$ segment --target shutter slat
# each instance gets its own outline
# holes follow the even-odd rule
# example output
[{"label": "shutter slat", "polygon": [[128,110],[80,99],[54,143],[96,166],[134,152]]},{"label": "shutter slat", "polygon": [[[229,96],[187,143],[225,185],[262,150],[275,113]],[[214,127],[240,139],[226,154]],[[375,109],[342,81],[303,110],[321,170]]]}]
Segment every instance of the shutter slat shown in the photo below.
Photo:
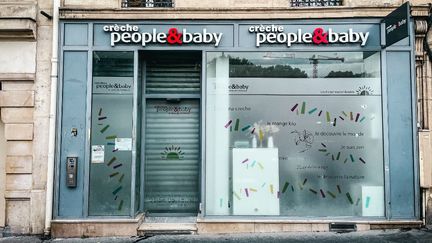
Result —
[{"label": "shutter slat", "polygon": [[148,62],[146,68],[146,92],[150,94],[159,93],[159,94],[168,93],[185,94],[200,93],[200,86],[201,75],[199,65],[194,59],[187,59],[181,60],[171,61],[172,57],[161,57],[161,62]]},{"label": "shutter slat", "polygon": [[[196,214],[198,209],[199,195],[198,191],[200,148],[199,123],[200,119],[199,112],[199,100],[182,100],[181,102],[173,104],[163,100],[147,100],[146,109],[145,156],[145,194],[144,198],[145,208],[147,212],[168,213],[185,213]],[[185,107],[191,111],[183,113],[168,113],[177,107]],[[160,88],[165,91],[173,88],[166,85],[170,88]],[[167,109],[159,109],[156,107],[166,107]]]}]

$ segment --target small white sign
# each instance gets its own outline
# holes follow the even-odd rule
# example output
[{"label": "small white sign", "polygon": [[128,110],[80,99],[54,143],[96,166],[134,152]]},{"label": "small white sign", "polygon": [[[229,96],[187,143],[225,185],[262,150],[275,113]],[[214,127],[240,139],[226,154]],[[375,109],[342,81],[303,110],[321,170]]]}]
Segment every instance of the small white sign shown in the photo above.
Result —
[{"label": "small white sign", "polygon": [[94,145],[92,146],[91,157],[91,162],[94,163],[104,163],[104,145]]},{"label": "small white sign", "polygon": [[122,151],[131,151],[132,149],[132,138],[116,138],[115,141],[115,150]]},{"label": "small white sign", "polygon": [[133,78],[131,77],[94,77],[93,80],[93,91],[92,89],[93,94],[132,94],[133,92]]}]

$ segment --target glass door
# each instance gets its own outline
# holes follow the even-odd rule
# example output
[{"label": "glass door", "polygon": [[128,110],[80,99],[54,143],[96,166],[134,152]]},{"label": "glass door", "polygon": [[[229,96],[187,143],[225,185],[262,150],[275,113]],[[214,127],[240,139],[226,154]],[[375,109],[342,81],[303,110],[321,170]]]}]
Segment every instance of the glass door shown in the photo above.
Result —
[{"label": "glass door", "polygon": [[131,191],[133,164],[132,140],[133,136],[133,93],[134,81],[133,77],[134,63],[134,52],[114,52],[98,51],[93,53],[93,63],[91,131],[91,156],[90,160],[88,212],[89,216],[131,216],[132,195]]}]

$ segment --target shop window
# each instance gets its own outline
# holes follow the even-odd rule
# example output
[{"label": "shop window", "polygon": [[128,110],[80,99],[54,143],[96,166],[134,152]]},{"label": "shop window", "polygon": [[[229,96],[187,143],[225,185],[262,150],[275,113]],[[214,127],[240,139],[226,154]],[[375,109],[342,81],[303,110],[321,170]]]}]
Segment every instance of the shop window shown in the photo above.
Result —
[{"label": "shop window", "polygon": [[122,0],[122,7],[126,8],[131,7],[139,7],[156,8],[173,7],[174,5],[173,1],[171,0]]},{"label": "shop window", "polygon": [[290,3],[291,3],[291,7],[316,7],[335,6],[339,6],[343,5],[343,0],[291,0]]},{"label": "shop window", "polygon": [[212,52],[207,54],[206,117],[206,215],[235,215],[330,216],[384,216],[384,176],[380,57],[380,52]]},{"label": "shop window", "polygon": [[132,125],[133,103],[133,89],[134,85],[133,74],[133,52],[94,52],[93,57],[93,63],[91,133],[91,148],[89,188],[89,216],[110,216],[114,215],[123,216],[129,216],[131,213],[131,183],[132,161]]}]

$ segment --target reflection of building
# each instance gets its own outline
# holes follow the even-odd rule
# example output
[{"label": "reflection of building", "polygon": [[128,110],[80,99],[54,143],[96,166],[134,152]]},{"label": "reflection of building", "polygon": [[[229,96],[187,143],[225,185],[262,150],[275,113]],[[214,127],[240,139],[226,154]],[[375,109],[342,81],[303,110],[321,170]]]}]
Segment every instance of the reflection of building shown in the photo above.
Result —
[{"label": "reflection of building", "polygon": [[[327,231],[331,222],[342,221],[362,229],[381,227],[418,226],[430,222],[430,194],[432,171],[431,143],[429,131],[429,88],[431,63],[423,45],[428,28],[427,21],[430,9],[426,1],[412,1],[412,31],[408,37],[389,47],[383,47],[380,21],[398,6],[399,1],[370,5],[369,1],[328,1],[330,6],[320,7],[321,1],[264,1],[260,2],[220,1],[216,4],[209,1],[93,1],[64,0],[59,10],[60,24],[56,23],[58,0],[53,4],[0,4],[0,49],[9,54],[0,56],[0,74],[2,89],[0,94],[1,118],[5,124],[6,156],[0,184],[0,223],[6,233],[52,233],[57,236],[136,235],[156,231],[197,232],[266,232],[304,230]],[[237,163],[239,173],[259,173],[266,170],[266,164],[252,144],[252,137],[265,147],[270,134],[268,125],[275,125],[280,131],[271,135],[279,156],[278,173],[267,176],[280,181],[255,183],[251,178],[246,186],[231,190],[238,177],[233,180],[232,163]],[[261,193],[280,204],[270,220],[253,211],[265,211],[265,206],[247,209],[248,217],[235,216],[232,209]],[[50,116],[50,90],[56,91],[56,73],[53,69],[53,84],[49,83],[51,32],[57,33],[58,26],[59,62],[58,91],[53,96]],[[56,128],[48,135],[50,118],[57,120]],[[254,155],[247,156],[242,153],[250,150]],[[413,95],[415,79],[417,100]],[[52,67],[57,67],[55,53]],[[322,36],[330,30],[331,37]],[[65,164],[76,159],[77,164]],[[314,224],[305,219],[312,217]]]}]

